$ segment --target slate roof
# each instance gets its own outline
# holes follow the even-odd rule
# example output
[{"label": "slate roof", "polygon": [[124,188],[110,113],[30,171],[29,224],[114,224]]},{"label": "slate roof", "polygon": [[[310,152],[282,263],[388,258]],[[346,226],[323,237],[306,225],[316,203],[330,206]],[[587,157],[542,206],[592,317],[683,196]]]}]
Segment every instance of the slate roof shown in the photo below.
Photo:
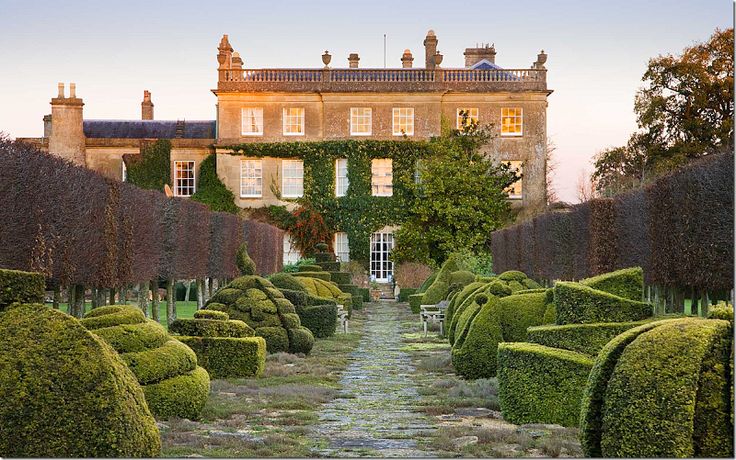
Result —
[{"label": "slate roof", "polygon": [[503,68],[497,65],[498,64],[493,63],[486,59],[481,59],[481,60],[477,62],[470,67],[470,69],[476,70],[496,70],[501,69]]},{"label": "slate roof", "polygon": [[171,139],[179,137],[187,139],[215,139],[216,122],[207,120],[181,121],[183,132],[182,136],[177,136],[177,120],[84,120],[83,125],[84,133],[87,138],[118,138],[141,139],[147,138],[160,139]]}]

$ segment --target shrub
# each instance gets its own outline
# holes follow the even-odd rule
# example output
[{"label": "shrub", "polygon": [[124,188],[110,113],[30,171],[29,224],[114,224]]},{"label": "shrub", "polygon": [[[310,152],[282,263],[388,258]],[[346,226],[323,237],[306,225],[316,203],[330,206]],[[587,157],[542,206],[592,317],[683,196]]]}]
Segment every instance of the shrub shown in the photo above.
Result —
[{"label": "shrub", "polygon": [[461,270],[451,273],[450,278],[450,285],[455,284],[461,286],[465,286],[475,281],[475,275],[469,271]]},{"label": "shrub", "polygon": [[574,324],[530,327],[527,331],[527,341],[551,347],[574,351],[592,356],[596,356],[601,349],[612,339],[625,331],[651,321],[650,319],[636,322],[604,323]]},{"label": "shrub", "polygon": [[351,285],[352,281],[352,275],[348,272],[330,272],[331,277],[330,280],[335,283],[339,285]]},{"label": "shrub", "polygon": [[394,271],[394,278],[398,286],[402,289],[413,289],[417,291],[425,280],[426,280],[431,276],[433,272],[432,268],[424,264],[413,262],[404,262],[397,265]]},{"label": "shrub", "polygon": [[203,319],[205,318],[187,318],[175,320],[169,328],[170,332],[186,336],[225,337],[250,337],[254,335],[254,330],[244,322],[239,320]]},{"label": "shrub", "polygon": [[[488,292],[499,297],[511,295],[513,292],[512,288],[509,285],[497,280],[489,282],[488,288]],[[517,289],[518,292],[522,289]]]},{"label": "shrub", "polygon": [[556,324],[556,307],[553,303],[549,303],[546,307],[545,312],[543,318],[543,324]]},{"label": "shrub", "polygon": [[297,272],[318,272],[323,271],[322,267],[320,265],[312,264],[299,264],[297,268]]},{"label": "shrub", "polygon": [[282,327],[267,326],[256,328],[255,332],[257,335],[264,338],[266,343],[267,349],[269,353],[288,352],[289,350],[289,337],[287,331]]},{"label": "shrub", "polygon": [[527,328],[543,324],[543,318],[548,302],[547,292],[537,292],[539,293],[521,294],[516,294],[501,298],[499,305],[501,309],[501,327],[504,341],[508,342],[525,341],[527,338]]},{"label": "shrub", "polygon": [[526,289],[518,291],[513,294],[517,295],[533,293],[545,292],[549,290],[546,288],[528,288],[530,289]]},{"label": "shrub", "polygon": [[43,303],[45,294],[45,280],[43,274],[13,270],[0,269],[0,311],[14,303]]},{"label": "shrub", "polygon": [[307,272],[299,272],[295,274],[299,277],[309,277],[319,279],[325,281],[331,281],[332,277],[331,278],[331,273],[322,271],[311,271]]},{"label": "shrub", "polygon": [[266,343],[262,337],[200,337],[184,336],[178,338],[196,353],[199,364],[206,369],[212,378],[240,378],[261,376],[265,367]]},{"label": "shrub", "polygon": [[424,281],[420,286],[418,292],[419,293],[423,293],[433,284],[437,277],[439,273],[439,271],[435,271],[426,279]]},{"label": "shrub", "polygon": [[268,277],[269,281],[275,286],[281,289],[286,289],[298,291],[306,292],[306,290],[302,285],[295,277],[290,274],[286,273],[277,273]]},{"label": "shrub", "polygon": [[120,353],[139,352],[154,348],[160,347],[170,339],[165,329],[159,323],[152,321],[147,321],[143,323],[133,324],[124,324],[96,329],[94,330],[94,334],[100,337],[107,343]]},{"label": "shrub", "polygon": [[[446,311],[445,316],[445,321],[446,325],[450,325],[455,314],[460,305],[475,291],[486,284],[482,282],[474,281],[461,289],[453,298],[450,302]],[[449,333],[449,327],[448,330]]]},{"label": "shrub", "polygon": [[499,400],[504,419],[514,424],[537,423],[559,424],[565,426],[577,426],[580,410],[580,401],[593,361],[590,357],[579,353],[523,342],[503,343],[498,345],[498,366]]},{"label": "shrub", "polygon": [[457,317],[457,321],[455,325],[455,332],[453,348],[460,348],[463,344],[469,328],[472,322],[481,309],[481,303],[488,302],[489,297],[482,292],[468,299],[469,303]]},{"label": "shrub", "polygon": [[422,302],[423,297],[424,299],[424,293],[418,293],[416,294],[412,294],[408,296],[409,303],[411,312],[416,314],[420,313]]},{"label": "shrub", "polygon": [[617,337],[602,350],[596,361],[595,373],[591,373],[581,414],[583,428],[581,434],[585,453],[591,455],[598,453],[610,457],[733,457],[733,433],[730,373],[732,337],[732,327],[728,321],[685,318],[655,322],[628,331]]},{"label": "shrub", "polygon": [[527,279],[527,275],[520,271],[514,270],[510,270],[502,273],[498,275],[498,279],[509,282],[510,281],[514,281],[521,282]]},{"label": "shrub", "polygon": [[418,289],[419,288],[400,288],[398,297],[398,301],[401,302],[407,302],[409,298],[409,296],[415,294]]},{"label": "shrub", "polygon": [[207,401],[210,390],[210,377],[205,369],[199,366],[189,373],[181,375],[153,384],[144,386],[143,388],[148,406],[154,414],[163,419],[174,417],[193,419],[197,419]]},{"label": "shrub", "polygon": [[556,324],[610,322],[624,322],[641,320],[651,316],[653,310],[650,304],[623,298],[576,283],[570,282],[556,282],[554,289],[554,302],[556,306]]},{"label": "shrub", "polygon": [[118,306],[111,306],[94,309],[85,316],[81,321],[82,325],[91,330],[107,327],[116,326],[124,324],[138,324],[146,322],[145,314],[139,308],[128,305],[120,305]]},{"label": "shrub", "polygon": [[319,278],[308,277],[304,277],[300,275],[296,279],[309,294],[315,296],[337,299],[344,293],[334,284]]},{"label": "shrub", "polygon": [[311,349],[314,343],[314,337],[310,330],[305,327],[301,326],[300,327],[287,329],[289,339],[290,349],[294,353],[308,353]]},{"label": "shrub", "polygon": [[39,304],[29,305],[13,306],[0,314],[0,396],[0,455],[14,457],[152,457],[160,455],[160,438],[158,428],[145,402],[143,393],[134,376],[113,349],[83,327],[73,317]]},{"label": "shrub", "polygon": [[194,312],[193,317],[199,319],[227,320],[229,320],[229,315],[226,313],[221,311],[211,310],[201,309],[203,310],[198,310]]},{"label": "shrub", "polygon": [[320,262],[316,265],[321,268],[315,270],[320,270],[330,272],[336,272],[340,271],[341,265],[341,263],[337,261],[329,261],[325,262]]},{"label": "shrub", "polygon": [[580,284],[630,300],[639,301],[643,298],[644,287],[643,276],[643,270],[639,267],[632,267],[603,274],[589,278],[580,281]]},{"label": "shrub", "polygon": [[734,321],[734,310],[733,306],[725,303],[720,303],[716,305],[709,311],[708,316],[709,319],[718,319],[730,321],[733,325]]},{"label": "shrub", "polygon": [[319,338],[324,338],[334,335],[337,323],[337,309],[335,303],[324,305],[297,306],[296,310],[302,325],[311,331],[314,337]]},{"label": "shrub", "polygon": [[363,300],[363,302],[370,302],[371,298],[370,297],[370,290],[371,289],[367,288],[359,287],[359,292]]},{"label": "shrub", "polygon": [[308,299],[309,295],[306,291],[301,291],[279,288],[279,289],[287,300],[289,300],[295,307],[307,305],[309,303]]},{"label": "shrub", "polygon": [[236,256],[236,264],[239,270],[241,275],[254,275],[257,273],[256,266],[254,262],[251,258],[248,253],[248,247],[246,243],[242,243],[239,247]]},{"label": "shrub", "polygon": [[197,365],[197,357],[191,349],[177,340],[171,339],[159,347],[139,352],[124,353],[121,356],[138,380],[140,384],[144,385],[160,381],[192,371]]},{"label": "shrub", "polygon": [[191,199],[202,203],[208,206],[212,211],[219,211],[237,214],[240,208],[234,203],[234,195],[231,190],[226,187],[217,174],[216,154],[210,154],[200,164],[199,174],[196,192],[192,195]]},{"label": "shrub", "polygon": [[436,276],[432,284],[426,288],[424,292],[425,296],[422,302],[423,304],[430,305],[436,304],[447,297],[451,280],[451,274],[459,269],[456,256],[450,256],[443,264]]}]

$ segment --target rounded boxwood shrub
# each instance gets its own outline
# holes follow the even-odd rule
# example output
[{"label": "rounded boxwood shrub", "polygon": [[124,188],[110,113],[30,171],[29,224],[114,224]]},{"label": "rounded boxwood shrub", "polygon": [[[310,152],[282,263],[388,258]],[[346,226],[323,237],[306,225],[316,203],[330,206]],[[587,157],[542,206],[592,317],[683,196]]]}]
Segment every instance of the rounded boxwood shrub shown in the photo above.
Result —
[{"label": "rounded boxwood shrub", "polygon": [[520,271],[513,270],[509,270],[498,275],[498,279],[504,281],[514,281],[521,282],[528,278],[526,274]]},{"label": "rounded boxwood shrub", "polygon": [[220,379],[225,378],[243,378],[260,376],[265,368],[266,342],[262,337],[205,337],[183,336],[178,338],[196,353],[199,364],[206,369],[212,378]]},{"label": "rounded boxwood shrub", "polygon": [[423,293],[433,284],[437,277],[439,273],[439,271],[435,271],[421,284],[417,292],[418,293]]},{"label": "rounded boxwood shrub", "polygon": [[[205,319],[206,318],[188,318],[184,319],[178,319],[173,322],[169,328],[170,332],[186,336],[234,337],[250,337],[254,335],[254,330],[243,321],[237,320]],[[222,313],[229,317],[225,312],[216,312]]]},{"label": "rounded boxwood shrub", "polygon": [[352,274],[349,272],[342,272],[336,271],[334,272],[330,272],[331,277],[331,281],[339,285],[352,285]]},{"label": "rounded boxwood shrub", "polygon": [[[450,325],[447,328],[447,335],[450,345],[454,345],[459,332],[458,323],[461,317],[467,308],[474,303],[474,299],[477,293],[487,292],[488,283],[477,282],[467,286],[464,290],[457,294],[458,301],[456,301],[452,312],[450,321],[445,321]],[[459,300],[463,297],[462,301]]]},{"label": "rounded boxwood shrub", "polygon": [[314,278],[330,282],[332,278],[330,272],[322,271],[304,271],[302,272],[297,272],[295,275],[299,277],[307,277]]},{"label": "rounded boxwood shrub", "polygon": [[[137,323],[130,323],[132,317],[140,321],[141,310],[135,306],[119,305],[94,309],[81,320],[82,324],[93,332],[102,331],[100,338],[113,337],[109,344],[117,349],[120,356],[142,385],[148,407],[155,416],[162,418],[173,416],[189,418],[197,418],[203,408],[209,393],[209,378],[206,371],[197,365],[196,354],[184,344],[166,335],[166,341],[160,345],[156,342],[149,342],[152,346],[146,349],[130,352],[126,351],[129,341],[119,340],[120,336],[127,334],[140,336],[159,328],[153,321],[144,319]],[[168,393],[151,388],[173,388],[178,390]],[[149,399],[150,394],[155,395],[155,401]],[[119,329],[117,337],[112,329]],[[137,329],[136,333],[129,332]]]},{"label": "rounded boxwood shrub", "polygon": [[[474,281],[461,289],[458,293],[453,296],[445,312],[445,324],[450,326],[454,315],[459,306],[472,294],[479,288],[486,284],[482,282]],[[449,332],[449,326],[448,328],[448,334]]]},{"label": "rounded boxwood shrub", "polygon": [[580,283],[594,289],[602,291],[631,300],[641,301],[643,297],[644,289],[643,271],[641,267],[632,267],[603,274],[589,278],[580,281]]},{"label": "rounded boxwood shrub", "polygon": [[292,275],[288,273],[277,273],[272,275],[268,278],[274,286],[280,289],[286,289],[296,291],[306,292],[306,290],[302,284]]},{"label": "rounded boxwood shrub", "polygon": [[303,264],[305,265],[300,265],[297,267],[297,271],[300,272],[318,272],[323,271],[321,266],[320,265],[312,264]]},{"label": "rounded boxwood shrub", "polygon": [[653,315],[653,308],[650,304],[621,297],[583,285],[579,283],[558,281],[554,286],[554,301],[556,308],[556,324],[639,321]]},{"label": "rounded boxwood shrub", "polygon": [[39,273],[20,271],[16,270],[0,269],[0,311],[6,308],[13,303],[25,303],[29,304],[38,303],[43,303],[45,294],[45,279],[43,275]]},{"label": "rounded boxwood shrub", "polygon": [[229,320],[229,316],[227,313],[220,311],[203,309],[203,310],[194,311],[193,318],[202,319],[225,320]]},{"label": "rounded boxwood shrub", "polygon": [[527,330],[526,341],[552,347],[559,348],[595,356],[610,340],[629,329],[640,326],[653,320],[652,319],[635,322],[610,323],[569,324],[565,325],[547,325],[531,327]]},{"label": "rounded boxwood shrub", "polygon": [[458,286],[463,287],[475,281],[475,276],[472,272],[464,270],[461,270],[450,273],[450,285],[455,284],[460,285]]},{"label": "rounded boxwood shrub", "polygon": [[581,411],[581,442],[586,455],[612,457],[733,457],[733,408],[731,374],[732,358],[732,325],[729,321],[682,318],[649,323],[625,332],[615,338],[600,351],[588,381]]},{"label": "rounded boxwood shrub", "polygon": [[[489,302],[489,296],[482,292],[477,294],[471,299],[471,303],[458,315],[455,330],[455,339],[452,347],[461,347],[464,342],[466,336],[469,328],[472,322],[481,309],[482,306]],[[491,297],[495,300],[495,296]]]},{"label": "rounded boxwood shrub", "polygon": [[273,353],[281,351],[286,352],[289,350],[289,337],[286,329],[280,326],[264,326],[256,329],[256,334],[259,336],[264,338],[269,353]]},{"label": "rounded boxwood shrub", "polygon": [[159,347],[168,341],[169,337],[165,329],[159,323],[152,321],[147,321],[143,323],[133,324],[124,324],[96,329],[94,331],[95,335],[100,337],[114,348],[119,353],[138,352]]},{"label": "rounded boxwood shrub", "polygon": [[515,424],[538,423],[558,424],[564,426],[577,426],[580,412],[580,401],[593,361],[591,357],[583,354],[526,342],[503,342],[498,345],[498,369],[499,401],[504,419]]},{"label": "rounded boxwood shrub", "polygon": [[334,335],[337,324],[337,309],[335,304],[324,305],[296,306],[296,310],[303,326],[310,330],[315,338],[324,338]]},{"label": "rounded boxwood shrub", "polygon": [[305,288],[310,295],[317,297],[321,297],[333,299],[339,304],[343,305],[350,315],[352,308],[352,295],[341,291],[335,283],[316,278],[296,276],[297,281]]},{"label": "rounded boxwood shrub", "polygon": [[159,432],[135,377],[112,348],[87,330],[73,317],[41,305],[17,305],[0,313],[0,428],[0,457],[157,457],[161,447]]},{"label": "rounded boxwood shrub", "polygon": [[254,262],[248,254],[247,243],[242,243],[239,247],[236,256],[236,265],[239,270],[241,275],[256,275],[256,266]]},{"label": "rounded boxwood shrub", "polygon": [[432,283],[426,287],[426,290],[422,291],[420,287],[420,292],[424,292],[425,295],[422,301],[422,304],[433,305],[438,303],[446,298],[448,293],[451,282],[451,274],[459,270],[457,259],[457,256],[451,255],[442,265],[440,269],[437,273]]},{"label": "rounded boxwood shrub", "polygon": [[401,302],[408,302],[408,299],[410,295],[418,293],[417,292],[418,288],[400,288],[398,297],[398,301]]}]

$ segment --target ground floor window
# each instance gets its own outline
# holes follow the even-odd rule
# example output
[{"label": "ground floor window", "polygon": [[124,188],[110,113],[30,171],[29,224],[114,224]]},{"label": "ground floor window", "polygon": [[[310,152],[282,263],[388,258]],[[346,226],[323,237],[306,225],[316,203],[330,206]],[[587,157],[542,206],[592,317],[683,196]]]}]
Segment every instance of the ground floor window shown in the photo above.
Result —
[{"label": "ground floor window", "polygon": [[285,233],[283,237],[283,265],[294,264],[300,260],[301,256],[300,251],[296,247],[291,237],[288,233]]},{"label": "ground floor window", "polygon": [[387,233],[379,232],[371,234],[370,251],[370,277],[378,282],[390,282],[393,277],[393,263],[390,259],[390,255],[393,249],[394,244],[393,233]]},{"label": "ground floor window", "polygon": [[348,237],[347,233],[343,232],[336,232],[335,235],[334,248],[335,254],[337,258],[340,262],[347,262],[350,260],[349,255],[349,244]]},{"label": "ground floor window", "polygon": [[174,192],[175,196],[186,197],[192,196],[195,192],[195,161],[175,161],[175,183]]}]

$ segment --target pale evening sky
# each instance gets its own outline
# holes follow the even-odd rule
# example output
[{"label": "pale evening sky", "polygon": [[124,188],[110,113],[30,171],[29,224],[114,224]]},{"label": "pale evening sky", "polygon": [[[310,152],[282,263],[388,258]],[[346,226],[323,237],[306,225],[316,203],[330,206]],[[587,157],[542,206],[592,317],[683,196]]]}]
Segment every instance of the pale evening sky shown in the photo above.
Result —
[{"label": "pale evening sky", "polygon": [[732,2],[728,0],[623,0],[600,2],[585,0],[536,0],[453,2],[428,0],[314,1],[121,1],[117,2],[75,1],[64,2],[0,0],[0,130],[14,137],[41,137],[43,115],[50,112],[49,99],[56,94],[56,82],[76,82],[78,96],[84,98],[84,118],[139,119],[143,89],[151,90],[157,119],[215,119],[215,96],[209,91],[216,86],[216,46],[225,32],[247,67],[322,67],[321,55],[327,48],[333,56],[332,66],[346,66],[349,52],[359,52],[361,67],[383,67],[383,33],[388,35],[387,66],[399,67],[402,50],[410,48],[419,67],[423,64],[423,39],[429,28],[436,30],[444,67],[463,67],[463,50],[478,43],[495,43],[497,64],[509,68],[528,68],[542,48],[548,55],[548,86],[555,91],[549,98],[548,135],[557,146],[555,185],[562,200],[576,201],[576,181],[582,169],[592,170],[591,157],[603,148],[623,144],[636,126],[632,103],[649,58],[666,53],[677,53],[694,42],[706,40],[716,28],[732,27]]}]

